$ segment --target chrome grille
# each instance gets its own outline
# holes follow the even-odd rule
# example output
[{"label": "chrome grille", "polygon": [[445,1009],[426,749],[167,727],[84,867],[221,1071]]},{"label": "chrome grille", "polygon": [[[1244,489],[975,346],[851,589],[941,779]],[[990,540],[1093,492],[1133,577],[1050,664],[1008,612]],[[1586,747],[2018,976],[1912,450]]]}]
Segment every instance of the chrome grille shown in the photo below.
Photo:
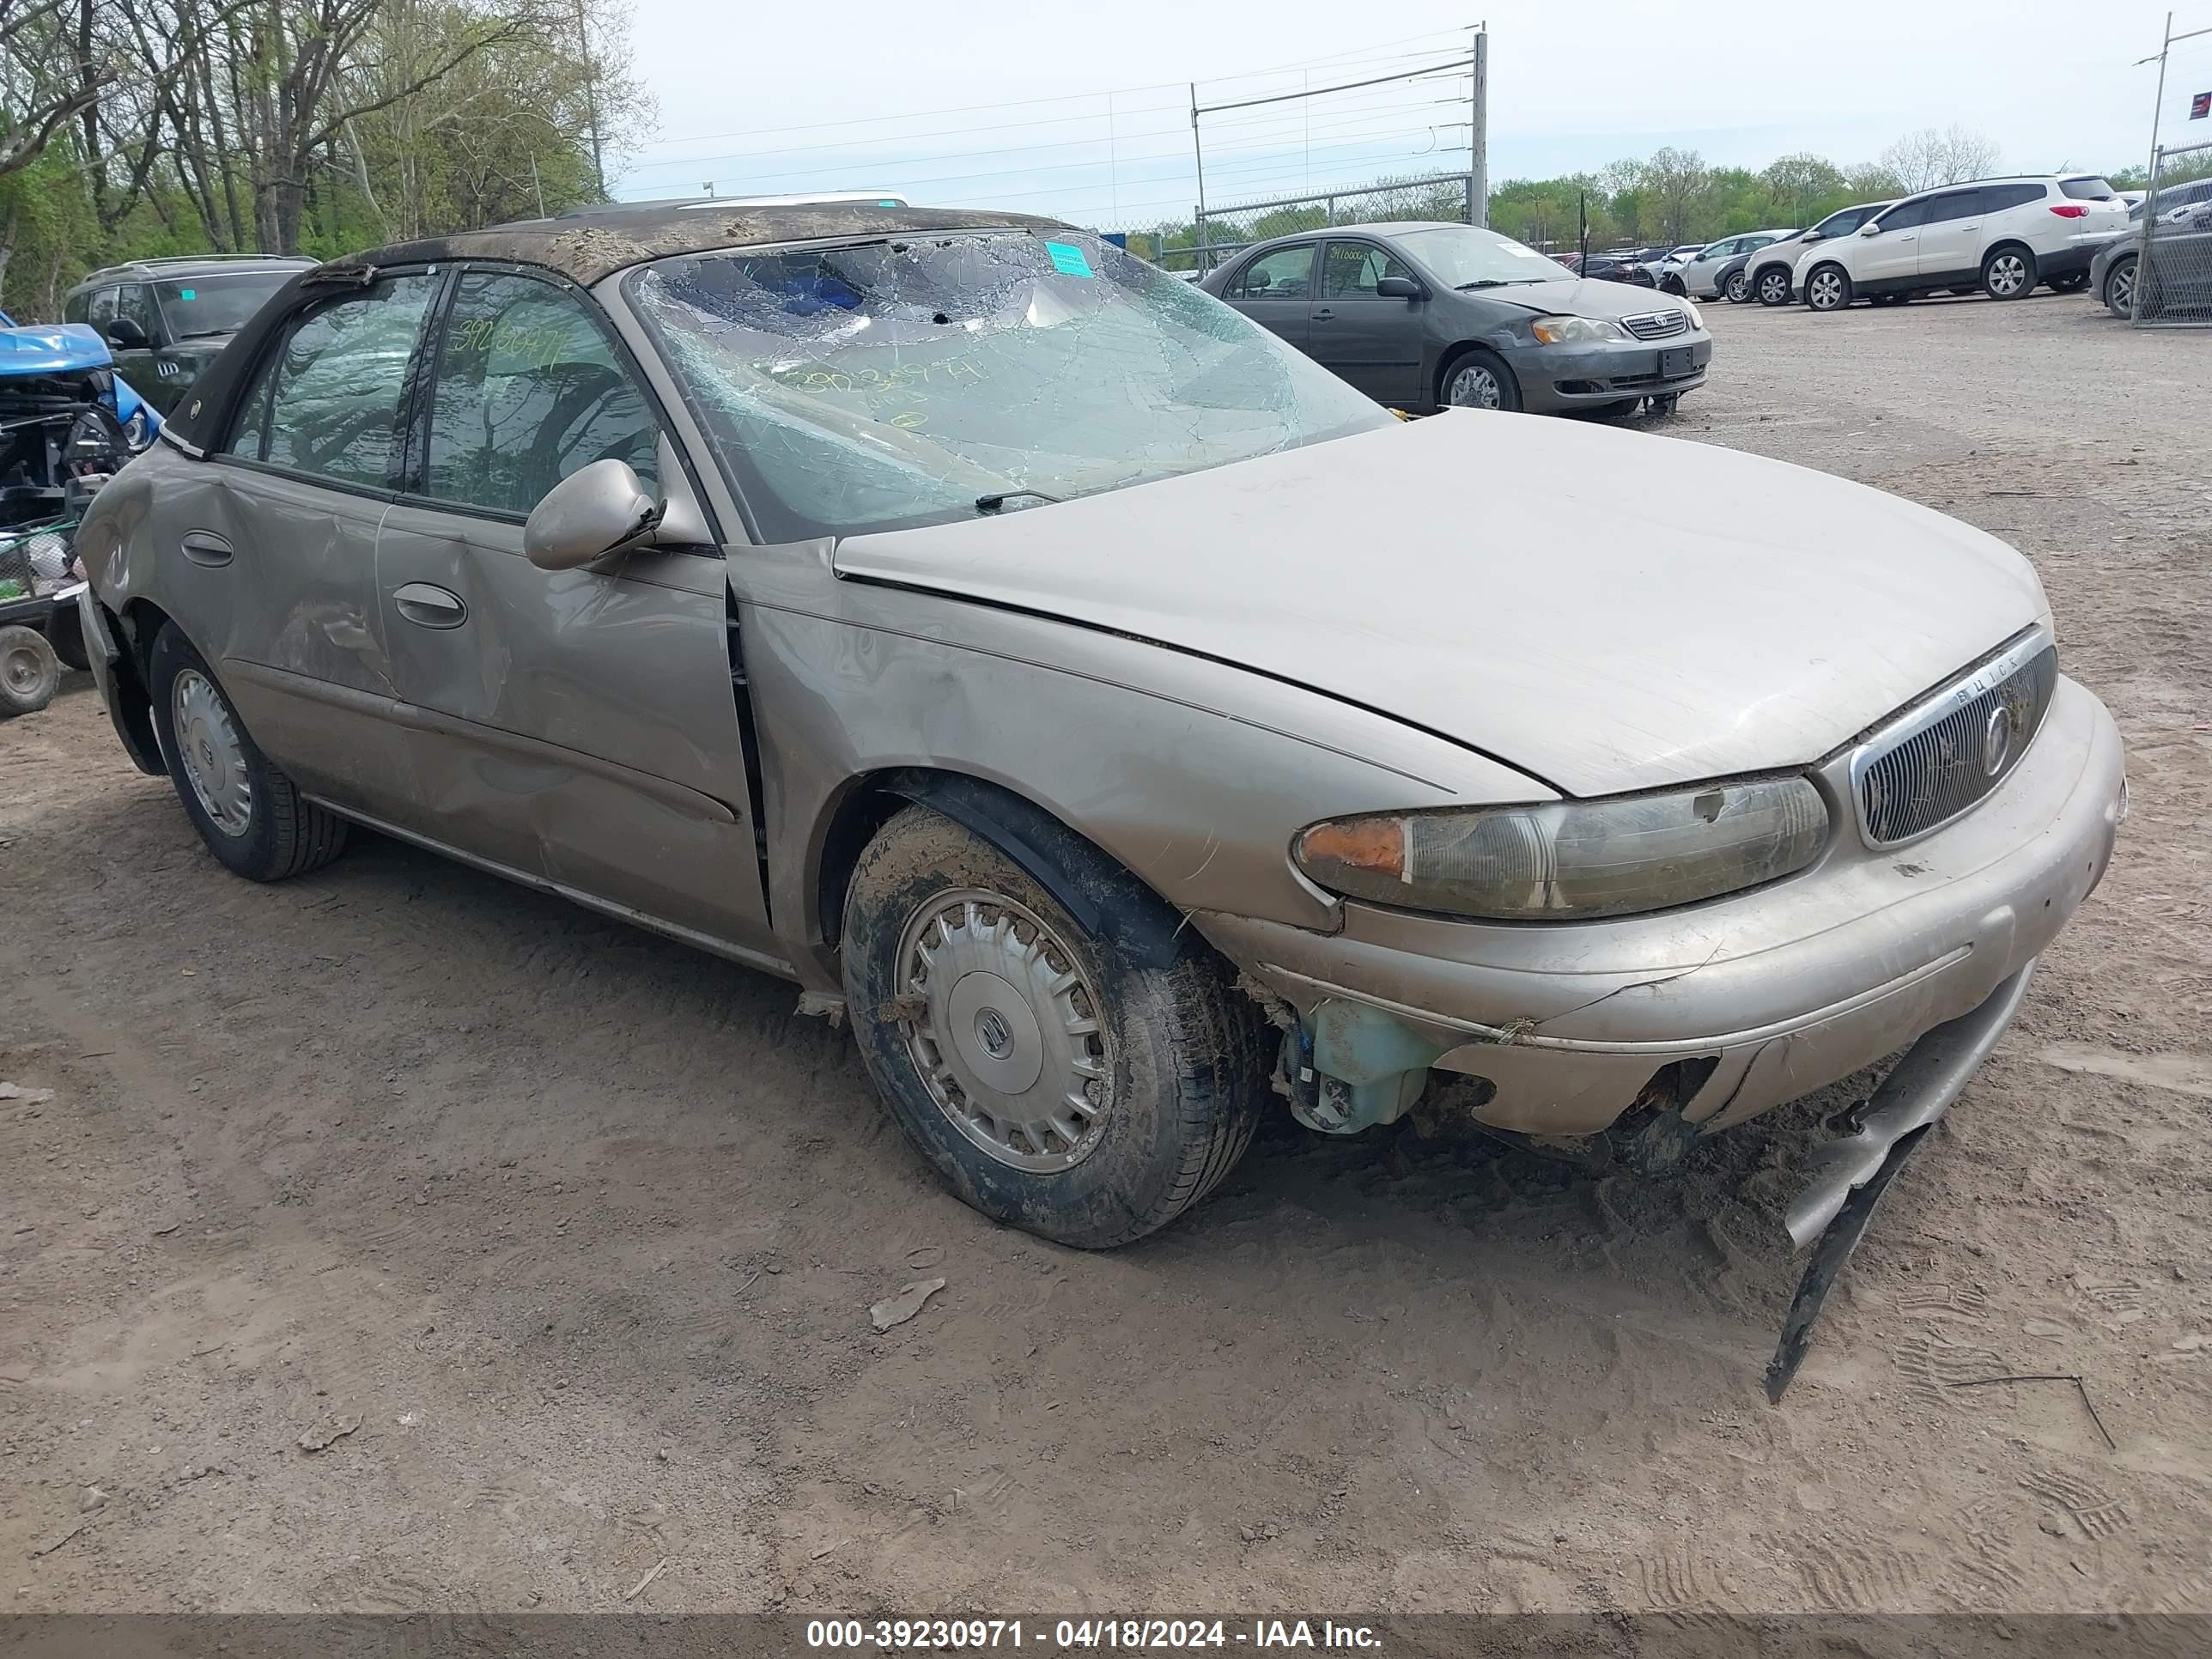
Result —
[{"label": "chrome grille", "polygon": [[1679,308],[1627,316],[1620,319],[1620,325],[1638,339],[1651,340],[1667,337],[1686,331],[1688,323],[1686,313]]},{"label": "chrome grille", "polygon": [[1870,846],[1893,846],[1929,832],[1963,813],[1995,790],[2025,753],[2050,705],[2057,681],[2057,652],[2049,634],[2039,629],[1988,662],[1967,672],[1875,733],[1851,756],[1850,781],[1863,837]]}]

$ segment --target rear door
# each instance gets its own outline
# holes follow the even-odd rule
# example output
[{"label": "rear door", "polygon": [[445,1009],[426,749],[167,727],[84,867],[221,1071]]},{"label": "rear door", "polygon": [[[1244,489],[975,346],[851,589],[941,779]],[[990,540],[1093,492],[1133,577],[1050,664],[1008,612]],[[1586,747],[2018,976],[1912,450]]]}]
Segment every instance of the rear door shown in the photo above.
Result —
[{"label": "rear door", "polygon": [[1310,344],[1310,308],[1314,300],[1314,268],[1319,244],[1310,242],[1279,248],[1250,258],[1223,290],[1223,297],[1239,311],[1304,351]]},{"label": "rear door", "polygon": [[293,317],[256,368],[230,430],[191,487],[153,496],[155,548],[171,614],[215,667],[256,743],[309,793],[362,812],[382,816],[403,789],[397,730],[390,722],[394,690],[375,600],[374,553],[378,527],[392,497],[401,458],[400,394],[440,278],[404,269],[365,288],[348,287],[324,295]]},{"label": "rear door", "polygon": [[376,592],[408,729],[413,790],[400,825],[462,851],[707,942],[769,949],[732,678],[726,568],[719,547],[643,550],[563,572],[542,571],[523,555],[524,521],[547,490],[581,466],[607,458],[629,463],[648,491],[689,488],[641,378],[590,296],[542,275],[507,269],[466,267],[457,276],[426,384],[405,495],[386,518],[376,547]]},{"label": "rear door", "polygon": [[[2004,201],[2004,186],[1965,188],[1936,195],[1926,202],[1923,225],[1919,227],[1916,270],[1918,276],[1936,281],[1964,283],[1978,275],[1983,250],[1989,239],[1984,232],[1984,204],[1991,199]],[[2011,186],[2030,190],[2040,198],[2040,186]]]},{"label": "rear door", "polygon": [[1415,399],[1421,352],[1421,301],[1401,298],[1382,298],[1376,289],[1383,276],[1413,279],[1413,270],[1372,240],[1346,239],[1328,241],[1322,256],[1321,294],[1310,310],[1310,355],[1355,387],[1386,405],[1402,405]]}]

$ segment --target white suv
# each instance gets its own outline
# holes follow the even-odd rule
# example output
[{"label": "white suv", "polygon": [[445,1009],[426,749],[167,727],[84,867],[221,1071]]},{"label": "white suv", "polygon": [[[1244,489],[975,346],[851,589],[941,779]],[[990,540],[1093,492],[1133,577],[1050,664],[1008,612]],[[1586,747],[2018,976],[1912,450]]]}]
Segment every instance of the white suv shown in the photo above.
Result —
[{"label": "white suv", "polygon": [[2040,283],[2065,293],[2085,287],[2097,247],[2128,224],[2127,209],[2105,178],[2086,173],[1976,181],[1946,186],[1901,199],[1846,236],[1808,246],[1798,261],[1794,284],[1809,307],[1823,312],[1841,309],[1860,296],[1879,304],[1896,303],[1934,291],[1983,292],[1996,299],[2020,299]]}]

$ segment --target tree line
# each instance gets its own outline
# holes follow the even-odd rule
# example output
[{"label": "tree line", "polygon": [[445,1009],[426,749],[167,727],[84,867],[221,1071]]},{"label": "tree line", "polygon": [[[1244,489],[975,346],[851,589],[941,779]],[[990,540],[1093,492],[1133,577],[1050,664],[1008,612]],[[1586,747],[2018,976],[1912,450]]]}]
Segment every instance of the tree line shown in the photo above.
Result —
[{"label": "tree line", "polygon": [[21,319],[56,317],[61,295],[89,268],[125,258],[212,252],[333,255],[366,246],[558,211],[603,196],[603,176],[652,118],[652,106],[631,69],[626,0],[0,0],[0,306]]},{"label": "tree line", "polygon": [[[2002,171],[2004,157],[1984,135],[1955,125],[1908,133],[1868,163],[1844,167],[1808,151],[1785,155],[1760,169],[1710,165],[1697,151],[1669,147],[1596,170],[1540,179],[1512,179],[1494,186],[1488,201],[1491,228],[1540,249],[1564,251],[1577,246],[1585,214],[1589,247],[1700,243],[1762,228],[1808,227],[1841,207],[1898,197]],[[1338,204],[1336,221],[1462,217],[1464,200],[1455,185],[1410,184],[1387,178]],[[1207,243],[1247,242],[1321,228],[1328,222],[1323,207],[1277,208],[1255,216],[1209,213]],[[1130,235],[1132,251],[1187,269],[1193,257],[1172,255],[1200,245],[1194,223],[1187,222]],[[2141,185],[2144,169],[2139,165],[2106,174],[2118,188]]]}]

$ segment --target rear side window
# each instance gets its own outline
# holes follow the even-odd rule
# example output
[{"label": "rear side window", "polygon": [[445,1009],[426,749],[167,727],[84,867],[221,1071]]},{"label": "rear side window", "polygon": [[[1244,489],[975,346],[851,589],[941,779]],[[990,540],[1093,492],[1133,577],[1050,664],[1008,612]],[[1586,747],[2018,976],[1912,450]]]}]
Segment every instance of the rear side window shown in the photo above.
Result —
[{"label": "rear side window", "polygon": [[2074,199],[2102,201],[2112,199],[2116,193],[2106,178],[2095,177],[2070,179],[2062,181],[2061,188],[2066,196]]},{"label": "rear side window", "polygon": [[1995,212],[2039,202],[2045,198],[2045,187],[2039,184],[2026,183],[1984,186],[1981,191],[1983,211]]},{"label": "rear side window", "polygon": [[1314,252],[1312,244],[1276,250],[1250,262],[1230,286],[1225,297],[1235,299],[1303,299],[1309,298]]},{"label": "rear side window", "polygon": [[659,428],[648,405],[598,319],[570,293],[542,280],[475,270],[464,275],[443,336],[429,423],[424,488],[434,498],[501,513],[526,514],[559,482],[584,465],[608,458],[626,461],[650,492],[656,486]]},{"label": "rear side window", "polygon": [[1921,222],[1930,225],[1960,220],[1972,216],[1981,210],[1981,191],[1967,189],[1930,198],[1924,205],[1924,216]]},{"label": "rear side window", "polygon": [[338,483],[380,489],[388,487],[398,441],[399,405],[422,320],[441,279],[426,273],[392,277],[307,312],[291,324],[280,346],[261,366],[224,453]]}]

